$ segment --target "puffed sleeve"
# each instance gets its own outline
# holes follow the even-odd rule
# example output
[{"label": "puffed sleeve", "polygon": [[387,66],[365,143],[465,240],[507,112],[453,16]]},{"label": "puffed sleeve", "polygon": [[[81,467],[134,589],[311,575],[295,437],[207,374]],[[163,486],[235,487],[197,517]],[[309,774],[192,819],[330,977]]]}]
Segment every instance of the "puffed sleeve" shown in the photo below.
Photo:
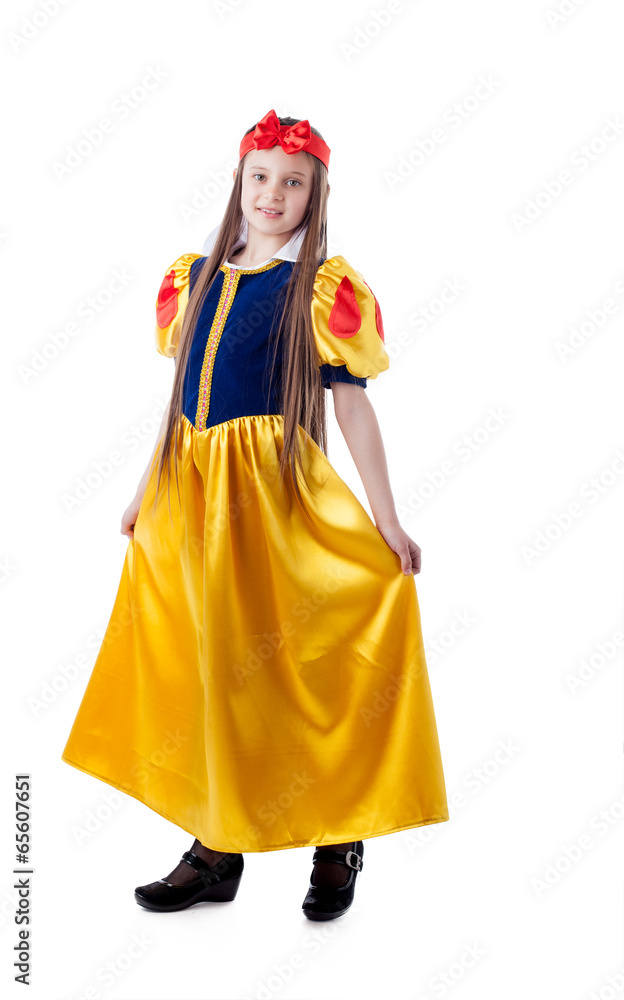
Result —
[{"label": "puffed sleeve", "polygon": [[[312,300],[312,318],[319,359],[319,367],[323,384],[328,388],[330,380],[354,382],[366,386],[365,379],[373,378],[389,368],[389,357],[385,349],[384,332],[380,307],[372,291],[362,276],[341,255],[326,259],[317,271]],[[335,367],[335,379],[332,371]]]},{"label": "puffed sleeve", "polygon": [[183,319],[189,296],[190,274],[192,264],[202,255],[195,253],[181,255],[168,269],[161,284],[156,303],[156,321],[155,338],[157,351],[169,359],[176,356]]}]

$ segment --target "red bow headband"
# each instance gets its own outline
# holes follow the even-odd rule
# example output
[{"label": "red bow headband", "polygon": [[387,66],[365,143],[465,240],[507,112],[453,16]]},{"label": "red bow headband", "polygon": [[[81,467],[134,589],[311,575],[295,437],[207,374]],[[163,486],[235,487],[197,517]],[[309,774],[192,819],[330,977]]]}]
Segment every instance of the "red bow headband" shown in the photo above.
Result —
[{"label": "red bow headband", "polygon": [[256,125],[254,130],[243,137],[240,146],[239,155],[241,159],[251,148],[262,149],[268,148],[279,143],[285,153],[290,154],[301,151],[305,151],[317,157],[328,168],[330,153],[330,149],[322,139],[311,132],[309,120],[302,120],[291,126],[282,126],[275,112],[272,108]]}]

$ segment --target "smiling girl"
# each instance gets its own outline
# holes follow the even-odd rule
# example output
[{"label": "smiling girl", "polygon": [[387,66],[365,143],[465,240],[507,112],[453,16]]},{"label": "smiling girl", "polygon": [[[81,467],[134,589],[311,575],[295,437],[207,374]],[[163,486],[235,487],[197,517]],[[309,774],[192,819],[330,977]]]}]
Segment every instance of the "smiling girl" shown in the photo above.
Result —
[{"label": "smiling girl", "polygon": [[[334,919],[349,909],[366,839],[450,819],[413,575],[421,571],[421,548],[403,531],[396,512],[380,430],[366,384],[389,368],[380,306],[367,282],[341,254],[327,258],[328,145],[306,119],[278,118],[272,109],[243,135],[226,213],[202,251],[179,256],[165,272],[156,303],[156,347],[176,364],[172,392],[150,461],[121,523],[129,544],[110,622],[61,759],[134,797],[196,838],[169,875],[135,889],[138,904],[166,912],[207,900],[233,900],[243,872],[243,854],[314,845],[313,868],[302,910],[310,920]],[[331,388],[336,418],[369,499],[373,520],[327,459],[326,389]]]}]

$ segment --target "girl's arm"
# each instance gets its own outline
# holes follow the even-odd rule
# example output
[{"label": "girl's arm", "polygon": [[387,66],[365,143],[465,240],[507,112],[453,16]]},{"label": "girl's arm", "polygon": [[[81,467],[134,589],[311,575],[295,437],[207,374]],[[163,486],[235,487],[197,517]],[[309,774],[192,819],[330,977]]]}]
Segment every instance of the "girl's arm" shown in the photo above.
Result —
[{"label": "girl's arm", "polygon": [[390,485],[385,451],[378,422],[365,388],[351,383],[331,382],[335,415],[360,476],[369,501],[377,529],[392,550],[400,557],[403,574],[419,573],[421,565],[421,549],[407,534],[400,525]]},{"label": "girl's arm", "polygon": [[[163,437],[167,423],[171,402],[170,398],[165,409],[159,430],[156,438],[156,442],[147,466],[136,492],[135,499],[139,498],[139,503],[143,496],[149,479],[149,473],[153,459],[161,439]],[[174,367],[177,367],[177,353],[174,357]]]},{"label": "girl's arm", "polygon": [[167,403],[156,439],[155,445],[144,473],[138,485],[135,496],[123,514],[120,531],[131,539],[134,535],[134,526],[147,484],[152,463],[158,447],[165,430],[171,403],[171,398]]},{"label": "girl's arm", "polygon": [[145,492],[153,459],[156,453],[157,449],[166,427],[171,403],[171,398],[166,406],[158,433],[156,438],[156,442],[144,473],[137,488],[136,495],[137,498],[142,498]]}]

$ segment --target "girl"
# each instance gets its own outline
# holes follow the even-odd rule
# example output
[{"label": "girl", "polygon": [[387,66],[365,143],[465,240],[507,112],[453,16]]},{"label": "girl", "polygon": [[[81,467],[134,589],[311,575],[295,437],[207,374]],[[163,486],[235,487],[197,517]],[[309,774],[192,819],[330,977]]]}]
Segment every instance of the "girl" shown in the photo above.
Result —
[{"label": "girl", "polygon": [[[176,361],[172,393],[149,464],[121,524],[129,540],[119,588],[105,636],[62,756],[62,760],[133,796],[196,838],[169,875],[135,889],[138,904],[161,911],[178,910],[205,900],[233,900],[243,872],[243,854],[314,845],[313,868],[302,911],[313,921],[334,918],[348,910],[363,863],[363,839],[450,819],[424,650],[414,576],[421,567],[421,549],[400,526],[391,493],[382,438],[365,386],[389,367],[380,307],[367,282],[341,255],[327,258],[328,145],[306,119],[278,118],[273,109],[243,135],[226,214],[201,253],[180,255],[166,272],[156,302],[157,351]],[[368,495],[374,522],[327,459],[325,390],[331,386],[336,416]]]}]

